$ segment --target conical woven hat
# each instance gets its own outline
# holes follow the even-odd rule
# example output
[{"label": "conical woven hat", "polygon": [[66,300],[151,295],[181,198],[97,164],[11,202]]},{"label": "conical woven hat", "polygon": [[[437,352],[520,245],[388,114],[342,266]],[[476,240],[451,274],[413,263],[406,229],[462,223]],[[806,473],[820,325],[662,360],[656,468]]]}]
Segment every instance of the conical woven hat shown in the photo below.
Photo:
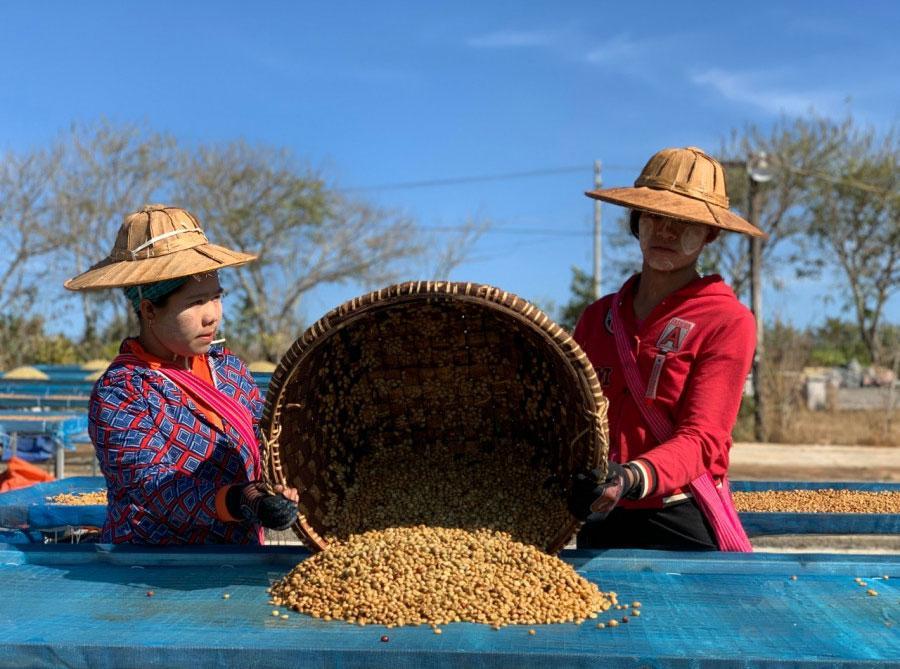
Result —
[{"label": "conical woven hat", "polygon": [[195,217],[184,209],[162,205],[147,205],[140,210],[126,216],[109,256],[77,276],[66,281],[64,285],[67,289],[77,291],[131,286],[178,278],[245,264],[258,256],[233,251],[210,243]]},{"label": "conical woven hat", "polygon": [[725,181],[725,173],[721,164],[696,147],[663,149],[651,157],[632,188],[627,187],[587,191],[587,196],[630,208],[659,214],[765,238],[767,234],[730,210]]}]

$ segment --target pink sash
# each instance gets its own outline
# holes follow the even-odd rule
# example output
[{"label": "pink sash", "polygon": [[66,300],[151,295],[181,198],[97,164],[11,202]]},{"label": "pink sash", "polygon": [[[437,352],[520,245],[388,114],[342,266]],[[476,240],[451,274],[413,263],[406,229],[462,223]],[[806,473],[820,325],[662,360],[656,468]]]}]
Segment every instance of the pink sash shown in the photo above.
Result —
[{"label": "pink sash", "polygon": [[[248,409],[216,388],[189,372],[172,365],[154,369],[184,391],[199,398],[221,417],[236,429],[242,442],[246,444],[251,455],[256,479],[262,479],[263,475],[260,469],[260,457],[258,443],[253,427],[253,418]],[[113,360],[113,364],[122,363],[145,368],[148,363],[132,353],[121,353]],[[264,532],[262,526],[256,524],[256,534],[260,545],[264,545]]]},{"label": "pink sash", "polygon": [[[710,473],[707,471],[688,484],[692,493],[705,517],[713,528],[720,550],[734,552],[752,552],[752,547],[740,521],[731,496],[727,476],[723,476],[721,488],[716,487]],[[612,316],[612,326],[617,352],[629,390],[642,415],[659,443],[666,441],[674,434],[675,429],[670,420],[651,402],[643,399],[646,389],[641,379],[635,354],[627,339],[619,310],[619,306],[624,299],[626,287],[630,288],[632,282],[627,282],[615,297],[611,310]]]},{"label": "pink sash", "polygon": [[[253,417],[246,407],[188,371],[172,365],[162,367],[157,371],[190,394],[201,399],[209,407],[236,429],[242,441],[247,445],[252,457],[256,478],[263,478],[260,469],[260,457],[257,439],[253,427]],[[123,363],[136,366],[147,366],[147,362],[132,354],[124,353],[117,356],[113,363]]]}]

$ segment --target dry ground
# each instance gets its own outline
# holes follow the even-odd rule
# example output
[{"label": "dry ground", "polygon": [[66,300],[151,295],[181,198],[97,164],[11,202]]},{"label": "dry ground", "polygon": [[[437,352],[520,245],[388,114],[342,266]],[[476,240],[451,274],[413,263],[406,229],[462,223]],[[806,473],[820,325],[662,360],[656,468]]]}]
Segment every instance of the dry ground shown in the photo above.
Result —
[{"label": "dry ground", "polygon": [[[768,420],[768,433],[772,442],[790,444],[887,446],[900,447],[900,406],[889,412],[886,405],[881,408],[811,411],[801,406],[791,404],[774,407]],[[733,432],[736,441],[750,441],[753,437],[753,416],[743,411]],[[867,391],[871,389],[858,389]]]},{"label": "dry ground", "polygon": [[733,480],[863,481],[876,482],[900,482],[900,447],[890,446],[855,446],[804,444],[780,444],[740,442],[733,445],[731,453],[731,464],[729,476]]}]

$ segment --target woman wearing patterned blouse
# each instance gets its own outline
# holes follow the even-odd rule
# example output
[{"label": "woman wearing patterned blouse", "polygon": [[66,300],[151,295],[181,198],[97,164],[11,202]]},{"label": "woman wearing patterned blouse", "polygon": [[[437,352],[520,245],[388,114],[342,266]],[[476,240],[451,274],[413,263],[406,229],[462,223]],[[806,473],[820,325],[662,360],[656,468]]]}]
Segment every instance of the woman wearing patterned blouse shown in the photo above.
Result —
[{"label": "woman wearing patterned blouse", "polygon": [[242,361],[214,340],[222,315],[219,268],[240,266],[256,257],[210,244],[195,218],[184,209],[152,204],[126,217],[109,257],[64,284],[71,291],[123,288],[140,321],[140,335],[123,341],[120,352],[93,388],[89,411],[89,430],[108,489],[108,511],[101,538],[103,542],[154,544],[219,543],[262,544],[262,528],[285,529],[297,518],[297,490],[264,485],[258,441],[258,423],[262,410],[259,390]]}]

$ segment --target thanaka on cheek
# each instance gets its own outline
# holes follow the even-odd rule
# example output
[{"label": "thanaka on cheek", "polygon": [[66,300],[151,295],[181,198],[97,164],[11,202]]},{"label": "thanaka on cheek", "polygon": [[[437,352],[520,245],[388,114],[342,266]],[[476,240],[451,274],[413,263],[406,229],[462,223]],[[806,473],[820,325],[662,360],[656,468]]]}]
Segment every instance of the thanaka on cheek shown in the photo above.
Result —
[{"label": "thanaka on cheek", "polygon": [[697,252],[701,247],[707,233],[703,226],[692,226],[684,229],[681,234],[680,241],[681,250],[685,255],[690,256]]}]

